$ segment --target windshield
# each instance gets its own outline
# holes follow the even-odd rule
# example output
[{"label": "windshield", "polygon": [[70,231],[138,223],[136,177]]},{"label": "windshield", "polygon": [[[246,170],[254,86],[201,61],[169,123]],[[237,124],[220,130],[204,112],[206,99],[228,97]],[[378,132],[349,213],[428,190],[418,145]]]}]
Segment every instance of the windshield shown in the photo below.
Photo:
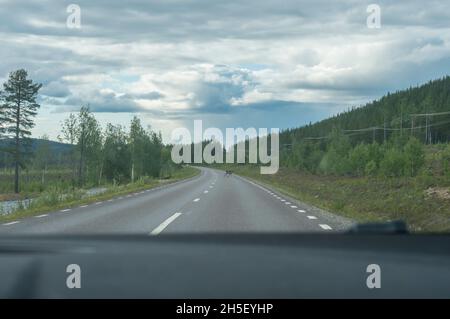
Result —
[{"label": "windshield", "polygon": [[449,5],[431,0],[425,6],[414,0],[410,5],[388,1],[370,2],[280,1],[79,1],[75,3],[2,0],[0,10],[0,235],[95,234],[132,234],[156,236],[184,233],[337,233],[357,229],[362,223],[378,223],[381,230],[417,233],[448,233],[450,229],[450,148]]}]

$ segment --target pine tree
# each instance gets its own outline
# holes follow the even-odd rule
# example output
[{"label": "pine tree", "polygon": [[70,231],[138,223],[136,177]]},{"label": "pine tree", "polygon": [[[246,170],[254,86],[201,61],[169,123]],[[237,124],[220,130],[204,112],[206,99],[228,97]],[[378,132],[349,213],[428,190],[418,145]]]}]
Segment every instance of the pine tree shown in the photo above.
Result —
[{"label": "pine tree", "polygon": [[[0,139],[3,138],[3,135],[5,131],[6,122],[7,122],[6,114],[2,96],[2,92],[0,90]],[[0,150],[1,152],[1,148]]]},{"label": "pine tree", "polygon": [[36,101],[37,96],[42,84],[35,84],[32,80],[27,78],[28,74],[25,70],[20,69],[10,73],[7,83],[2,84],[4,89],[1,94],[2,106],[4,117],[4,122],[3,127],[4,131],[12,137],[14,142],[11,151],[14,159],[15,175],[14,187],[15,193],[19,193],[19,168],[24,166],[25,162],[26,147],[28,138],[31,134],[30,130],[34,125],[33,117],[37,114],[37,110],[40,106]]}]

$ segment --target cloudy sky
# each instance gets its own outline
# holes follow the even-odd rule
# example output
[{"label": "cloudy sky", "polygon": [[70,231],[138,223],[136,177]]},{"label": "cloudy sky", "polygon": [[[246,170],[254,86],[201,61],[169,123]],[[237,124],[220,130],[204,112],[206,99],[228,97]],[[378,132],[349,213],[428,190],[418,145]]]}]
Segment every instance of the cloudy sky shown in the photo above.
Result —
[{"label": "cloudy sky", "polygon": [[[191,127],[194,119],[203,119],[204,126],[227,127],[265,127],[290,128],[316,121],[351,107],[360,105],[393,91],[423,83],[450,73],[450,1],[320,1],[258,0],[236,1],[150,0],[132,1],[43,1],[0,0],[0,81],[5,82],[9,72],[18,68],[27,68],[32,79],[44,84],[40,97],[41,109],[37,118],[33,136],[47,134],[54,139],[59,133],[59,122],[84,104],[89,104],[102,124],[109,122],[127,125],[134,114],[138,115],[144,123],[163,133],[165,141],[169,141],[171,129],[182,126]],[[367,5],[377,3],[381,9],[381,29],[367,28]],[[73,2],[81,7],[81,29],[67,28],[67,8]]]}]

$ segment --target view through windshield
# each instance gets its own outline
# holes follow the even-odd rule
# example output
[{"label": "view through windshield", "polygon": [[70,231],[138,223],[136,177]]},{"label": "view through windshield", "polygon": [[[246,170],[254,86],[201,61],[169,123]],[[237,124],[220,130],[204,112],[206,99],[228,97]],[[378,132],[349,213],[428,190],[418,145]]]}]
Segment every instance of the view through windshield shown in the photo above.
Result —
[{"label": "view through windshield", "polygon": [[353,233],[390,234],[448,234],[450,227],[450,3],[442,1],[229,1],[18,1],[0,0],[0,236],[4,238],[31,235],[45,236],[138,235],[162,239],[165,235],[246,234],[256,235],[285,234],[335,235]]}]

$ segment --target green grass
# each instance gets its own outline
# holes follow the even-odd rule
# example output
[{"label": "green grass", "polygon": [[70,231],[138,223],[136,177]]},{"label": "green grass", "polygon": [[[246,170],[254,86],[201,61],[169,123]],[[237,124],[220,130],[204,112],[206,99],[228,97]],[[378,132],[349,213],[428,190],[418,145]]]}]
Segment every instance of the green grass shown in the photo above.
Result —
[{"label": "green grass", "polygon": [[125,185],[116,186],[110,185],[105,193],[87,197],[83,197],[83,192],[80,190],[76,190],[69,193],[65,193],[55,190],[46,191],[40,194],[32,203],[29,208],[20,208],[16,211],[7,215],[0,215],[0,222],[6,222],[40,214],[59,210],[61,209],[75,207],[81,205],[109,199],[114,197],[148,189],[186,179],[196,176],[200,172],[197,168],[191,167],[184,167],[173,172],[170,178],[159,180],[146,178],[136,182]]},{"label": "green grass", "polygon": [[[53,188],[57,187],[60,189],[72,189],[72,181],[73,173],[71,169],[51,168],[45,174],[45,183],[42,183],[42,170],[21,170],[20,177],[20,188],[21,192],[20,197],[32,196],[47,190],[49,187]],[[15,199],[18,197],[13,194],[14,190],[14,172],[11,170],[6,171],[4,170],[0,170],[0,200],[11,199]]]},{"label": "green grass", "polygon": [[418,232],[450,232],[450,199],[439,198],[434,196],[428,196],[425,191],[430,187],[450,188],[450,182],[448,178],[423,175],[412,178],[384,178],[319,176],[303,173],[297,170],[281,168],[277,174],[271,175],[261,175],[258,167],[250,165],[224,165],[216,167],[232,169],[235,174],[241,175],[267,185],[292,197],[339,215],[347,217],[361,222],[394,220],[401,219],[406,221],[411,231]]}]

